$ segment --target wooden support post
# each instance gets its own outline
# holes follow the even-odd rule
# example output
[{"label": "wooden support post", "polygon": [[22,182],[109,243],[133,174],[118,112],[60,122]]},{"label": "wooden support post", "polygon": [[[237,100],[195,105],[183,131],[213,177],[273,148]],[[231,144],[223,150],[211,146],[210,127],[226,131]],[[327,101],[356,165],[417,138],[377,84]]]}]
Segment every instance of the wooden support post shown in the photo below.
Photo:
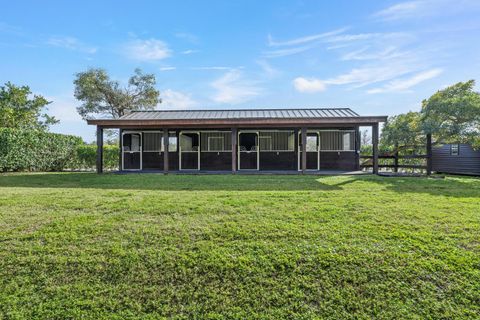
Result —
[{"label": "wooden support post", "polygon": [[399,152],[398,147],[399,149],[398,143],[395,143],[394,148],[395,148],[394,153],[394,172],[396,173],[398,172],[399,160]]},{"label": "wooden support post", "polygon": [[231,131],[231,137],[232,153],[231,157],[232,165],[232,173],[235,174],[237,170],[237,144],[238,144],[237,140],[238,132],[237,128],[232,128]]},{"label": "wooden support post", "polygon": [[431,134],[427,134],[426,138],[427,164],[427,172],[426,172],[428,176],[431,175],[432,171],[432,138]]},{"label": "wooden support post", "polygon": [[101,126],[97,126],[97,154],[96,165],[97,173],[99,174],[103,173],[103,129]]},{"label": "wooden support post", "polygon": [[355,170],[360,170],[360,158],[361,142],[360,138],[361,139],[359,126],[356,126],[355,129]]},{"label": "wooden support post", "polygon": [[122,129],[119,129],[119,164],[118,168],[119,171],[123,170],[122,166],[123,166],[122,156],[123,150],[123,142]]},{"label": "wooden support post", "polygon": [[169,132],[167,128],[164,128],[163,131],[163,136],[164,154],[164,158],[163,156],[164,163],[163,165],[165,174],[168,174],[169,168]]},{"label": "wooden support post", "polygon": [[380,124],[376,123],[372,126],[372,134],[373,154],[373,172],[374,174],[378,174],[379,172],[378,153],[379,130],[379,125]]},{"label": "wooden support post", "polygon": [[301,166],[302,174],[304,174],[306,170],[306,164],[307,160],[306,153],[307,135],[307,128],[303,127],[301,129],[301,144],[302,148],[301,159]]}]

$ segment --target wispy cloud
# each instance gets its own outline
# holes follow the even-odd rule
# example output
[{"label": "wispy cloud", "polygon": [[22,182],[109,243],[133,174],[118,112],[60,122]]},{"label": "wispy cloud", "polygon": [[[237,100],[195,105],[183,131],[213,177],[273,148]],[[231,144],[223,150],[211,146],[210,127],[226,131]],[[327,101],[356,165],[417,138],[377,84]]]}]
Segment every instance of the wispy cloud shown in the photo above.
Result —
[{"label": "wispy cloud", "polygon": [[342,33],[348,29],[348,28],[344,27],[339,29],[323,33],[316,34],[297,38],[284,41],[275,41],[269,33],[268,38],[268,45],[271,46],[290,46],[303,44],[315,41],[336,35]]},{"label": "wispy cloud", "polygon": [[157,39],[152,38],[146,40],[136,39],[131,41],[125,45],[125,51],[128,56],[132,59],[140,61],[158,61],[167,58],[171,56],[172,52],[166,43],[162,41]]},{"label": "wispy cloud", "polygon": [[0,21],[0,33],[3,33],[15,35],[24,35],[24,31],[19,27],[8,24],[4,22]]},{"label": "wispy cloud", "polygon": [[436,77],[440,75],[444,71],[439,68],[429,70],[418,73],[411,77],[404,79],[393,80],[384,86],[380,88],[376,88],[368,90],[367,93],[374,94],[376,93],[393,92],[405,91],[423,82]]},{"label": "wispy cloud", "polygon": [[373,16],[379,19],[384,20],[392,21],[393,20],[397,20],[405,18],[409,18],[419,11],[427,2],[425,1],[406,1],[408,2],[403,2],[393,5],[374,14]]},{"label": "wispy cloud", "polygon": [[256,62],[261,68],[263,72],[266,76],[271,78],[276,76],[280,74],[281,72],[277,69],[272,66],[268,61],[264,60],[257,60]]},{"label": "wispy cloud", "polygon": [[161,92],[162,104],[158,107],[164,107],[170,109],[186,109],[194,107],[198,104],[196,101],[192,99],[190,95],[177,91],[176,91],[170,89]]},{"label": "wispy cloud", "polygon": [[197,44],[199,42],[199,38],[195,35],[191,33],[187,32],[178,32],[174,34],[176,38],[182,39],[193,44]]},{"label": "wispy cloud", "polygon": [[299,77],[295,79],[293,83],[298,92],[313,92],[324,91],[329,85],[349,85],[353,88],[360,88],[368,85],[393,79],[412,72],[415,71],[417,66],[410,66],[404,63],[392,64],[389,63],[378,66],[370,66],[355,68],[348,72],[328,79],[309,78]]},{"label": "wispy cloud", "polygon": [[272,50],[263,52],[263,56],[266,58],[275,58],[287,56],[297,54],[303,52],[312,48],[311,46],[303,46],[301,47],[286,48],[284,49]]},{"label": "wispy cloud", "polygon": [[215,102],[224,103],[235,104],[244,102],[260,94],[261,90],[258,86],[258,84],[253,81],[246,80],[240,70],[232,70],[229,71],[219,78],[211,83],[211,85],[216,91],[212,98]]},{"label": "wispy cloud", "polygon": [[163,66],[165,67],[160,67],[159,70],[162,71],[171,71],[176,69],[176,67],[172,66]]},{"label": "wispy cloud", "polygon": [[47,39],[46,43],[51,46],[63,48],[70,50],[84,52],[84,53],[93,54],[97,51],[97,47],[90,46],[82,42],[78,39],[74,37],[66,36],[54,36]]},{"label": "wispy cloud", "polygon": [[244,67],[242,66],[236,67],[218,66],[205,66],[201,67],[193,67],[190,69],[195,70],[231,70],[241,69]]},{"label": "wispy cloud", "polygon": [[180,53],[186,55],[187,55],[199,52],[199,50],[192,49],[188,49],[188,50],[181,51]]},{"label": "wispy cloud", "polygon": [[476,0],[459,0],[455,1],[447,0],[411,0],[398,3],[381,10],[373,14],[373,18],[380,20],[389,22],[408,19],[414,19],[423,18],[428,16],[447,15],[451,15],[463,11],[468,11],[480,9],[480,2]]},{"label": "wispy cloud", "polygon": [[379,51],[375,50],[372,50],[367,46],[360,49],[349,52],[342,55],[341,60],[347,61],[354,60],[383,60],[397,58],[407,55],[410,52],[405,52],[399,51],[395,46],[389,46]]}]

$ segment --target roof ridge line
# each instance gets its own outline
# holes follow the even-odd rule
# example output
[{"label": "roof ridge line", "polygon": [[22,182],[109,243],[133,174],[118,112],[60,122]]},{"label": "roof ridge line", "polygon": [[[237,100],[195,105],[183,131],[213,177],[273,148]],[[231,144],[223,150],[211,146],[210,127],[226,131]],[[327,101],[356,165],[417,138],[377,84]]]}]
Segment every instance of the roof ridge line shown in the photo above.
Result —
[{"label": "roof ridge line", "polygon": [[324,107],[320,108],[312,108],[259,108],[257,109],[253,108],[247,109],[249,108],[235,109],[189,109],[177,110],[173,109],[163,110],[133,110],[128,113],[147,112],[203,112],[218,111],[216,112],[223,111],[266,111],[287,110],[285,111],[292,110],[349,110],[355,113],[357,113],[348,107],[334,107],[328,108]]}]

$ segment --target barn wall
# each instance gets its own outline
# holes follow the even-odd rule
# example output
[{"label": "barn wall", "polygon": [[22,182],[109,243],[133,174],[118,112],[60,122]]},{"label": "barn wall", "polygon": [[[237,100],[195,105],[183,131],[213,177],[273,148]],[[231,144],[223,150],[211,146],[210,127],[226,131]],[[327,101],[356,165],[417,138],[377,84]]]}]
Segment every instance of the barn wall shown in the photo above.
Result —
[{"label": "barn wall", "polygon": [[343,152],[331,151],[333,152],[325,151],[320,151],[320,170],[342,170],[353,171],[357,169],[356,159],[356,152]]},{"label": "barn wall", "polygon": [[480,175],[480,151],[474,151],[468,144],[459,144],[459,155],[455,156],[450,154],[450,144],[439,146],[437,146],[432,149],[432,170],[437,172],[446,173],[464,174],[475,175]]}]

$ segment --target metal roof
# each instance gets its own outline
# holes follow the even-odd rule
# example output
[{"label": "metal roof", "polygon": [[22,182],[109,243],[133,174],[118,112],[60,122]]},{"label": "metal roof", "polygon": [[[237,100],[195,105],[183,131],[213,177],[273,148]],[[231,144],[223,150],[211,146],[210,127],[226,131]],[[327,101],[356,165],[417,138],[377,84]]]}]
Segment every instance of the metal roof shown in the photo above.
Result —
[{"label": "metal roof", "polygon": [[349,108],[306,108],[302,109],[243,109],[221,110],[165,110],[143,111],[134,111],[119,118],[118,120],[197,120],[216,119],[214,120],[229,119],[233,120],[240,119],[301,119],[334,118],[345,118],[358,117],[360,116]]}]

